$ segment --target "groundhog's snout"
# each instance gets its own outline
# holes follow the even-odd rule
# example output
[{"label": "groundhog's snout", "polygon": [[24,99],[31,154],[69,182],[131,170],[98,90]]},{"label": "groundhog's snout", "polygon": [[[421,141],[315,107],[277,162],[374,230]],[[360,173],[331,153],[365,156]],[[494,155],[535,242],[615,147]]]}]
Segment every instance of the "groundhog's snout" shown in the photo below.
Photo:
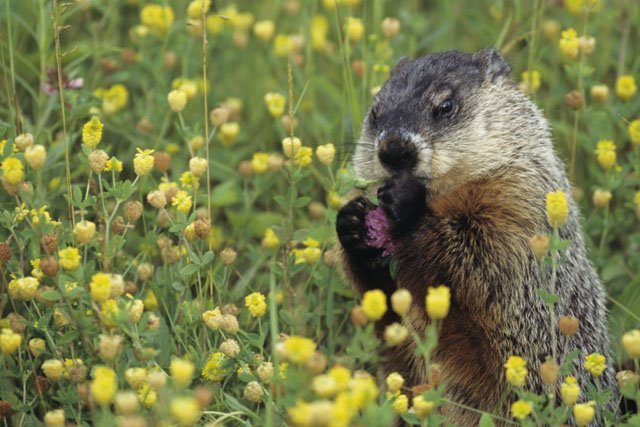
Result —
[{"label": "groundhog's snout", "polygon": [[416,166],[418,157],[417,148],[413,142],[397,137],[391,137],[382,141],[379,145],[378,152],[378,156],[383,166],[392,173],[403,171],[410,171]]}]

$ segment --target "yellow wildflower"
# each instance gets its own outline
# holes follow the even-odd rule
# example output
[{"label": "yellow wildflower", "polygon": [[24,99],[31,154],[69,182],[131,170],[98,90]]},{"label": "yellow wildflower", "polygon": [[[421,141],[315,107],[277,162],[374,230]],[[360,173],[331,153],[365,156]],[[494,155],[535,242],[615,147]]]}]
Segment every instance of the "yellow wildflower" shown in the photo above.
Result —
[{"label": "yellow wildflower", "polygon": [[265,42],[269,41],[273,36],[275,29],[275,24],[270,20],[266,20],[262,21],[259,21],[254,24],[253,29],[255,35],[260,39]]},{"label": "yellow wildflower", "polygon": [[414,410],[416,414],[419,418],[424,419],[428,417],[434,409],[435,405],[434,401],[429,401],[425,399],[422,395],[419,395],[414,397],[412,401]]},{"label": "yellow wildflower", "polygon": [[41,368],[47,378],[53,382],[57,382],[63,377],[64,371],[64,365],[62,361],[55,359],[49,359],[42,363]]},{"label": "yellow wildflower", "polygon": [[573,412],[574,418],[578,427],[583,427],[589,424],[594,419],[595,415],[595,408],[596,404],[593,400],[583,404],[576,404],[573,408]]},{"label": "yellow wildflower", "polygon": [[407,412],[408,410],[408,397],[404,394],[399,394],[394,400],[392,406],[393,409],[396,414],[402,414]]},{"label": "yellow wildflower", "polygon": [[387,310],[387,300],[386,296],[383,291],[378,289],[374,289],[364,293],[362,303],[362,308],[365,314],[369,320],[380,320]]},{"label": "yellow wildflower", "polygon": [[17,184],[23,180],[24,174],[24,167],[21,161],[14,157],[8,157],[2,161],[2,165],[3,177],[8,183],[13,185]]},{"label": "yellow wildflower", "polygon": [[616,147],[612,140],[602,140],[597,143],[596,154],[599,165],[607,172],[611,167],[615,165],[616,161]]},{"label": "yellow wildflower", "polygon": [[145,383],[140,386],[137,391],[138,400],[142,403],[144,407],[149,408],[153,406],[156,402],[158,396],[156,391],[150,385]]},{"label": "yellow wildflower", "polygon": [[530,415],[533,409],[531,403],[523,400],[518,400],[511,405],[511,412],[514,418],[520,420],[524,419]]},{"label": "yellow wildflower", "polygon": [[270,114],[275,118],[281,117],[284,113],[286,104],[286,98],[282,94],[274,92],[270,92],[265,95],[264,100]]},{"label": "yellow wildflower", "polygon": [[0,351],[5,355],[10,355],[14,353],[20,346],[22,342],[22,338],[21,335],[16,333],[12,330],[7,328],[3,328],[0,334]]},{"label": "yellow wildflower", "polygon": [[183,91],[179,89],[170,91],[167,96],[167,100],[171,110],[174,112],[181,112],[185,107],[187,103],[187,94]]},{"label": "yellow wildflower", "polygon": [[386,381],[387,387],[390,392],[394,392],[399,391],[404,384],[404,379],[400,374],[396,372],[393,372],[387,376]]},{"label": "yellow wildflower", "polygon": [[564,6],[566,10],[570,13],[574,15],[580,15],[587,11],[593,11],[601,9],[602,5],[602,0],[564,0]]},{"label": "yellow wildflower", "polygon": [[304,167],[311,163],[312,159],[313,150],[309,147],[301,147],[296,153],[294,159],[294,163],[298,166]]},{"label": "yellow wildflower", "polygon": [[449,288],[443,285],[434,288],[429,286],[426,298],[426,305],[427,313],[432,320],[437,320],[445,318],[448,313],[450,305],[450,292]]},{"label": "yellow wildflower", "polygon": [[184,190],[179,190],[174,196],[172,200],[172,206],[176,207],[177,210],[185,214],[189,212],[192,206],[192,200],[190,195]]},{"label": "yellow wildflower", "polygon": [[279,239],[275,233],[272,228],[267,228],[265,231],[264,236],[262,240],[262,246],[268,249],[272,250],[278,248],[280,244],[280,240]]},{"label": "yellow wildflower", "polygon": [[559,190],[547,194],[546,201],[546,208],[548,223],[554,228],[559,228],[563,226],[568,216],[569,210],[566,195],[563,191]]},{"label": "yellow wildflower", "polygon": [[316,155],[318,159],[322,164],[327,165],[331,164],[335,156],[335,146],[330,143],[321,145],[316,148]]},{"label": "yellow wildflower", "polygon": [[223,380],[228,373],[228,369],[223,367],[227,359],[223,353],[219,352],[214,352],[211,356],[203,368],[201,373],[203,378],[213,382],[218,382]]},{"label": "yellow wildflower", "polygon": [[223,146],[229,147],[235,144],[240,131],[240,125],[236,122],[226,122],[219,126],[219,138]]},{"label": "yellow wildflower", "polygon": [[180,426],[193,426],[200,417],[200,408],[196,399],[192,397],[174,397],[169,406],[170,411],[172,415],[177,421]]},{"label": "yellow wildflower", "polygon": [[147,375],[146,369],[142,368],[128,368],[125,372],[125,379],[130,386],[134,389],[140,388],[144,383],[146,379],[146,373]]},{"label": "yellow wildflower", "polygon": [[325,50],[328,45],[327,37],[329,32],[329,24],[326,18],[322,15],[314,15],[311,20],[310,33],[311,41],[311,45],[313,49],[318,50]]},{"label": "yellow wildflower", "polygon": [[351,17],[347,17],[347,21],[345,27],[346,35],[349,40],[353,42],[358,42],[363,38],[365,29],[363,24],[362,19]]},{"label": "yellow wildflower", "polygon": [[66,247],[68,248],[61,249],[58,253],[60,266],[65,270],[69,271],[73,271],[77,269],[79,265],[80,261],[80,255],[78,249],[73,247]]},{"label": "yellow wildflower", "polygon": [[27,147],[24,154],[26,162],[32,169],[37,170],[41,170],[45,164],[46,156],[46,149],[43,145],[37,144],[32,146]]},{"label": "yellow wildflower", "polygon": [[99,89],[94,92],[94,95],[102,100],[102,109],[107,114],[112,114],[117,112],[124,108],[127,105],[129,93],[125,86],[121,84],[116,84],[107,89]]},{"label": "yellow wildflower", "polygon": [[103,129],[103,124],[97,116],[93,116],[92,118],[83,125],[82,132],[82,142],[91,149],[95,149],[101,141],[102,137]]},{"label": "yellow wildflower", "polygon": [[262,317],[266,312],[267,306],[265,302],[265,296],[259,292],[255,292],[250,294],[245,297],[245,305],[249,310],[253,317]]},{"label": "yellow wildflower", "polygon": [[563,402],[569,406],[575,404],[580,394],[580,388],[575,377],[571,376],[566,376],[561,386],[561,395]]},{"label": "yellow wildflower", "polygon": [[195,371],[195,365],[190,361],[186,360],[177,358],[173,358],[171,361],[170,368],[171,375],[174,383],[175,384],[181,387],[185,387],[189,385],[192,379],[193,375]]},{"label": "yellow wildflower", "polygon": [[265,172],[268,168],[269,164],[269,160],[270,154],[262,152],[258,152],[254,153],[251,162],[252,169],[254,173],[260,174]]},{"label": "yellow wildflower", "polygon": [[606,359],[603,355],[596,353],[592,353],[585,358],[584,367],[588,371],[595,377],[601,376],[606,368]]},{"label": "yellow wildflower", "polygon": [[109,275],[104,273],[98,273],[93,275],[91,281],[89,285],[92,299],[96,301],[101,303],[109,299],[111,292],[111,280]]},{"label": "yellow wildflower", "polygon": [[628,130],[631,142],[634,145],[639,145],[640,143],[640,119],[636,119],[632,121],[631,121],[628,127]]},{"label": "yellow wildflower", "polygon": [[187,15],[190,19],[194,20],[202,18],[203,14],[207,14],[210,8],[211,0],[194,0],[189,3],[187,10]]},{"label": "yellow wildflower", "polygon": [[156,309],[158,305],[158,302],[156,297],[155,294],[152,289],[149,289],[144,299],[143,300],[144,307],[146,311],[152,311]]},{"label": "yellow wildflower", "polygon": [[635,94],[637,90],[637,88],[634,77],[630,75],[622,75],[617,78],[616,83],[616,94],[621,100],[626,101],[630,100]]},{"label": "yellow wildflower", "polygon": [[106,162],[104,170],[108,172],[110,171],[121,172],[122,170],[122,162],[119,160],[114,156],[113,156]]},{"label": "yellow wildflower", "polygon": [[91,384],[90,388],[92,397],[96,403],[102,406],[109,405],[115,396],[117,390],[116,373],[111,369],[103,366],[99,366],[95,368],[93,375],[94,379]]},{"label": "yellow wildflower", "polygon": [[636,359],[640,357],[640,330],[634,329],[624,334],[622,340],[623,346],[630,357]]},{"label": "yellow wildflower", "polygon": [[160,36],[166,34],[173,23],[174,19],[174,13],[171,7],[154,4],[146,4],[140,12],[140,22],[154,34]]},{"label": "yellow wildflower", "polygon": [[559,41],[559,48],[562,53],[566,58],[570,59],[574,59],[578,56],[579,50],[579,39],[576,32],[573,28],[569,28],[561,33],[561,38]]},{"label": "yellow wildflower", "polygon": [[316,350],[316,344],[310,339],[294,335],[293,335],[283,343],[284,352],[287,359],[297,364],[302,364],[306,363]]},{"label": "yellow wildflower", "polygon": [[10,281],[8,287],[8,292],[11,299],[18,301],[28,301],[34,298],[39,285],[39,283],[37,279],[33,277],[22,277],[24,278],[15,279]]},{"label": "yellow wildflower", "polygon": [[525,383],[528,372],[526,365],[526,361],[522,358],[518,356],[510,356],[504,366],[506,370],[506,378],[508,383],[514,386],[518,387],[522,387]]},{"label": "yellow wildflower", "polygon": [[137,147],[137,152],[135,155],[133,163],[134,163],[134,170],[137,176],[143,176],[148,175],[152,171],[154,164],[154,158],[153,154],[154,150],[148,149],[143,150]]},{"label": "yellow wildflower", "polygon": [[533,93],[537,92],[541,85],[541,76],[539,70],[525,70],[521,75],[522,80],[520,86],[521,90],[526,93]]}]

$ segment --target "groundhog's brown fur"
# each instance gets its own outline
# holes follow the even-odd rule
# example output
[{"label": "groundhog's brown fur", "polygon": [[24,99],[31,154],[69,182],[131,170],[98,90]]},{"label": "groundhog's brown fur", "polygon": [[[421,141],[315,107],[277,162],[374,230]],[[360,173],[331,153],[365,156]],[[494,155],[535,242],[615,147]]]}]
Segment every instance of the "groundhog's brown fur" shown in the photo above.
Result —
[{"label": "groundhog's brown fur", "polygon": [[[544,117],[506,76],[510,68],[494,50],[486,50],[472,55],[450,52],[401,63],[383,88],[366,119],[354,163],[361,178],[385,180],[377,196],[387,215],[399,250],[394,256],[398,263],[397,278],[393,280],[383,257],[365,244],[364,215],[372,206],[364,197],[354,199],[338,214],[337,231],[342,244],[345,273],[360,292],[380,288],[389,295],[399,288],[407,288],[415,298],[409,316],[415,330],[424,331],[429,321],[424,305],[427,287],[444,284],[451,288],[452,307],[444,322],[430,362],[439,364],[446,387],[446,397],[460,404],[508,417],[509,398],[498,408],[506,388],[504,363],[512,354],[524,357],[529,362],[528,388],[539,393],[543,391],[537,368],[552,353],[549,309],[537,291],[547,288],[552,273],[548,267],[541,269],[528,244],[533,234],[551,234],[545,212],[545,194],[560,189],[570,193],[562,164],[554,154]],[[577,207],[569,195],[570,216],[560,235],[572,241],[558,269],[556,291],[561,300],[556,304],[556,315],[575,315],[581,320],[580,332],[566,342],[556,329],[558,356],[563,357],[567,348],[581,350],[574,374],[584,388],[591,379],[582,367],[583,358],[594,351],[609,356],[603,289],[586,255],[578,224]],[[407,341],[403,346],[385,351],[387,372],[400,372],[411,386],[425,384],[428,377],[424,360],[414,354],[415,342]],[[479,415],[455,405],[445,405],[443,412],[457,425],[477,425]],[[611,367],[601,377],[601,387],[616,388]],[[398,317],[390,312],[377,325],[379,331]],[[440,104],[448,112],[444,119],[437,108]]]}]

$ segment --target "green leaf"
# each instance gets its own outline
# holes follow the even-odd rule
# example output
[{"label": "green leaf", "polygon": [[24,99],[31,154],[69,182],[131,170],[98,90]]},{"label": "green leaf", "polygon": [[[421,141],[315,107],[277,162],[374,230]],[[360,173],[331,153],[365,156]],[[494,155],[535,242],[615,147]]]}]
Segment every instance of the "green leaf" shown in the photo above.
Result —
[{"label": "green leaf", "polygon": [[479,423],[479,427],[492,427],[496,425],[493,421],[492,417],[487,413],[483,413],[480,419]]},{"label": "green leaf", "polygon": [[41,292],[40,295],[43,299],[50,301],[55,301],[59,300],[63,297],[62,296],[58,291],[54,290],[46,290],[48,291]]},{"label": "green leaf", "polygon": [[239,187],[236,181],[227,181],[216,186],[213,190],[211,196],[211,204],[216,207],[224,207],[233,205],[239,203],[241,199],[241,192]]},{"label": "green leaf", "polygon": [[198,265],[192,263],[184,266],[180,271],[180,275],[183,276],[187,276],[187,277],[192,275],[196,272],[198,271],[199,267]]},{"label": "green leaf", "polygon": [[538,292],[539,296],[543,299],[543,301],[549,305],[553,305],[557,303],[560,299],[558,295],[550,293],[545,289],[539,289]]}]

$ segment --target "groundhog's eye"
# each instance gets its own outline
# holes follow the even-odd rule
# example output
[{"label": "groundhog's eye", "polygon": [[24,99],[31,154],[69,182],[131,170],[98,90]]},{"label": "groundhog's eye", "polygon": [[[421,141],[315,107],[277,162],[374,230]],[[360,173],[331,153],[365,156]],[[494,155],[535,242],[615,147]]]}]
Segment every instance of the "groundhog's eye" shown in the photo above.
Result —
[{"label": "groundhog's eye", "polygon": [[453,100],[451,99],[445,99],[434,111],[434,117],[442,117],[447,116],[453,112],[455,105]]}]

